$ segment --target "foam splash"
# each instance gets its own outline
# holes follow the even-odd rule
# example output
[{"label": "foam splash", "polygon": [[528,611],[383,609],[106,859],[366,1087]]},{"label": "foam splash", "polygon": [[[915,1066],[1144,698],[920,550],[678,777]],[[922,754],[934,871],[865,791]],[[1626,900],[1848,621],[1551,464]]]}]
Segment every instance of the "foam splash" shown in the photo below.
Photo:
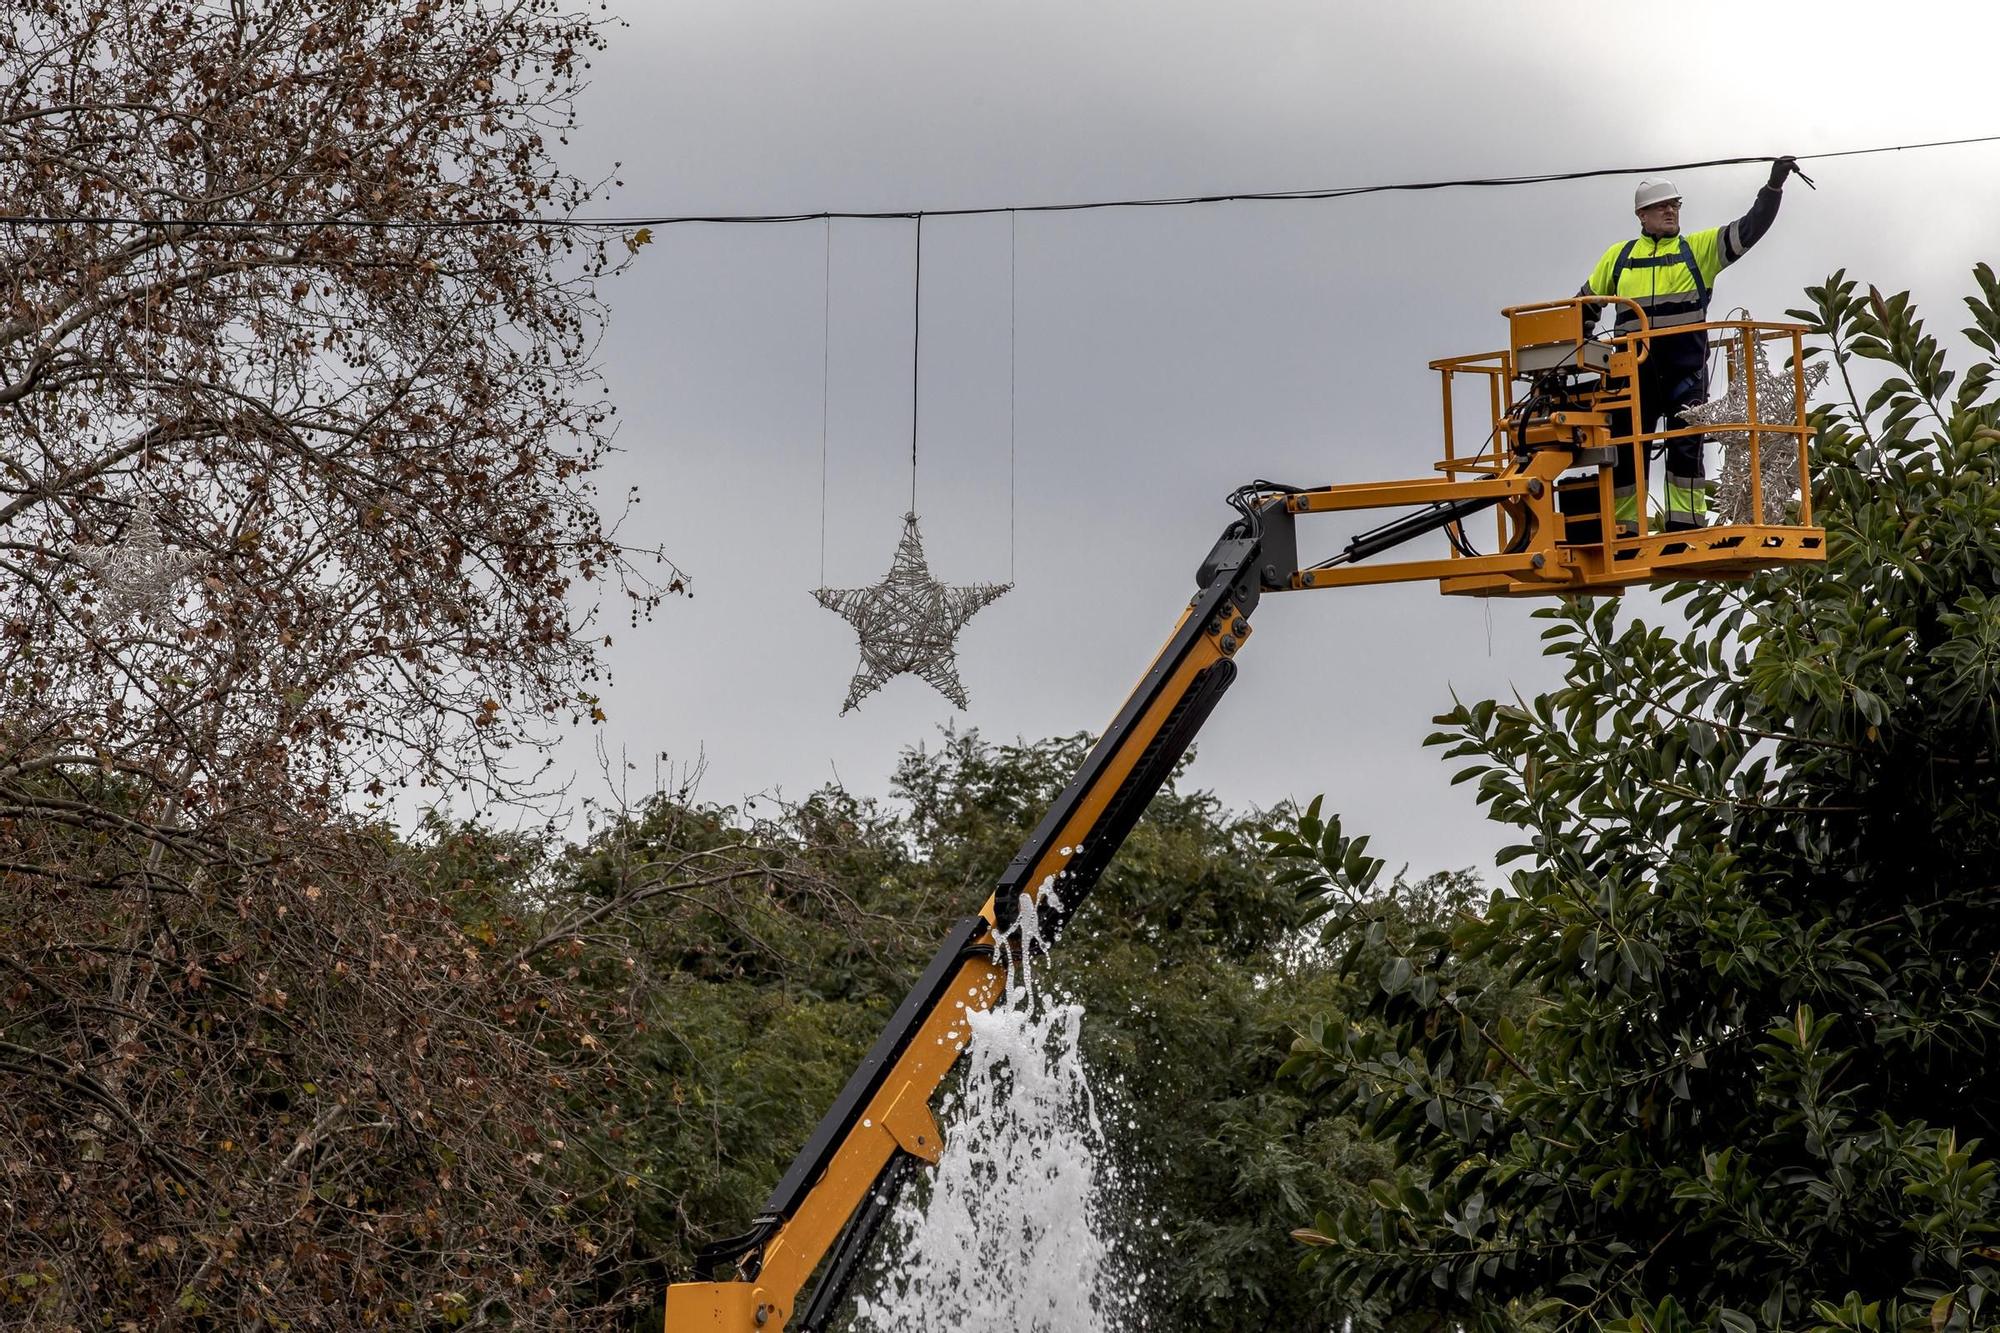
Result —
[{"label": "foam splash", "polygon": [[1035,983],[1033,954],[1045,948],[1033,902],[1024,894],[1017,929],[1028,946],[1012,951],[1005,998],[988,1012],[967,1014],[970,1036],[960,1083],[941,1108],[946,1143],[938,1167],[910,1183],[890,1217],[884,1268],[857,1304],[853,1328],[860,1333],[902,1333],[919,1328],[971,1333],[1104,1333],[1144,1328],[1143,1272],[1117,1237],[1122,1180],[1108,1153],[1096,1095],[1079,1050],[1083,1007]]}]

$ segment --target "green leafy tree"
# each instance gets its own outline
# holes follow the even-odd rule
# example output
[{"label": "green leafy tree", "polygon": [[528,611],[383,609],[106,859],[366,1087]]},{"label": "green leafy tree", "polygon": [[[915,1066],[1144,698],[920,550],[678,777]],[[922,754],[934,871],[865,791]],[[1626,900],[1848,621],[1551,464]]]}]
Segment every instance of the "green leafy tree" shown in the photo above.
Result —
[{"label": "green leafy tree", "polygon": [[935,933],[953,910],[911,867],[897,820],[869,803],[829,790],[794,808],[758,812],[661,795],[617,816],[586,843],[554,861],[531,935],[545,945],[540,958],[571,973],[616,1027],[617,1113],[579,1128],[574,1189],[600,1234],[623,1242],[600,1256],[600,1291],[650,1308],[645,1325],[654,1327],[667,1282],[690,1280],[694,1254],[705,1243],[743,1230],[929,957]]},{"label": "green leafy tree", "polygon": [[[1456,1321],[1629,1329],[1974,1329],[2000,1324],[2000,1183],[1991,1149],[2000,1111],[2000,471],[2000,283],[1981,264],[1966,337],[1988,356],[1958,379],[1905,294],[1885,298],[1838,273],[1807,296],[1846,402],[1817,410],[1815,515],[1830,530],[1827,565],[1680,590],[1687,630],[1678,634],[1582,601],[1541,612],[1563,686],[1523,704],[1458,707],[1439,736],[1494,817],[1524,831],[1506,888],[1450,925],[1384,937],[1397,953],[1376,976],[1370,1025],[1301,1039],[1290,1069],[1327,1109],[1352,1108],[1396,1159],[1365,1205],[1319,1219],[1315,1253],[1349,1295],[1446,1310]],[[1323,897],[1334,934],[1374,929],[1377,867],[1344,836],[1301,820],[1273,836],[1293,880]],[[1856,377],[1881,378],[1864,402]]]}]

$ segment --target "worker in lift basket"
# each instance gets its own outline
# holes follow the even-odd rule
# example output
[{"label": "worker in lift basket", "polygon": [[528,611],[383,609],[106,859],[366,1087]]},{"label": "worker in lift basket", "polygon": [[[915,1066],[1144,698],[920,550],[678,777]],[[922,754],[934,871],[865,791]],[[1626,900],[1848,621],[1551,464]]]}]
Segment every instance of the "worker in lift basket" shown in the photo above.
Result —
[{"label": "worker in lift basket", "polygon": [[[1798,168],[1793,156],[1776,158],[1768,180],[1745,215],[1728,225],[1683,235],[1680,226],[1681,194],[1670,180],[1643,180],[1635,191],[1634,204],[1642,235],[1607,248],[1578,296],[1628,297],[1645,310],[1653,333],[1647,358],[1640,368],[1641,431],[1679,427],[1679,410],[1708,399],[1706,331],[1660,336],[1660,330],[1706,322],[1714,279],[1765,235],[1778,211],[1784,181]],[[1666,442],[1665,527],[1668,532],[1698,528],[1706,522],[1708,500],[1701,437],[1687,436]],[[1614,471],[1615,517],[1620,533],[1636,532],[1636,478],[1632,451],[1620,449]],[[1639,322],[1630,304],[1616,304],[1614,334],[1632,333]],[[1610,421],[1613,435],[1630,434],[1629,412],[1618,412]],[[1586,307],[1586,326],[1595,325],[1602,307]]]}]

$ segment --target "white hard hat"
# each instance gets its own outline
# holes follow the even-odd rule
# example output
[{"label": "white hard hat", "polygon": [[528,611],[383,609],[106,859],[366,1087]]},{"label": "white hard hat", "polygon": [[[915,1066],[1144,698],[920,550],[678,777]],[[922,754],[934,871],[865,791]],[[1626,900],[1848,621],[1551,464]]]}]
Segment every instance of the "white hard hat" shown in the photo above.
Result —
[{"label": "white hard hat", "polygon": [[1680,192],[1670,180],[1642,180],[1635,192],[1634,201],[1634,212],[1656,204],[1682,199]]}]

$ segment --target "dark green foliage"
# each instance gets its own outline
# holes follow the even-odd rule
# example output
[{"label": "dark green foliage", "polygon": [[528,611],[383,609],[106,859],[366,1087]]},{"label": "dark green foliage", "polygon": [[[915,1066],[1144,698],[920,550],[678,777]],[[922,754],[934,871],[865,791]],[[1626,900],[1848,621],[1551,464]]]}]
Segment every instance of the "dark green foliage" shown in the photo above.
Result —
[{"label": "dark green foliage", "polygon": [[[1303,819],[1273,841],[1298,883],[1327,897],[1332,931],[1392,949],[1369,1008],[1380,1030],[1318,1031],[1298,1045],[1290,1070],[1330,1109],[1352,1107],[1396,1154],[1396,1171],[1367,1206],[1321,1219],[1318,1254],[1346,1289],[1402,1304],[1440,1301],[1466,1319],[1625,1328],[1986,1328],[2000,1320],[2000,1189],[1990,1151],[2000,1107],[2000,423],[1987,361],[1957,381],[1905,295],[1885,298],[1838,275],[1807,293],[1848,404],[1818,410],[1816,510],[1831,536],[1827,566],[1681,591],[1685,635],[1582,602],[1541,612],[1564,685],[1525,704],[1459,707],[1439,736],[1494,817],[1524,831],[1509,885],[1446,931],[1381,933],[1370,888],[1377,869],[1334,827]],[[1982,264],[1968,337],[1990,355],[2000,348],[2000,286]],[[1868,362],[1888,373],[1864,405],[1853,382]]]},{"label": "dark green foliage", "polygon": [[654,1327],[667,1282],[691,1280],[694,1252],[703,1244],[744,1229],[929,956],[933,938],[959,907],[914,874],[899,824],[869,804],[830,790],[766,819],[744,809],[695,806],[663,796],[646,802],[552,864],[547,892],[558,943],[544,956],[571,967],[620,1031],[612,1052],[621,1072],[618,1114],[578,1125],[587,1152],[573,1156],[577,1194],[598,1214],[601,1234],[628,1238],[620,1252],[603,1255],[600,1289],[650,1302]]},{"label": "dark green foliage", "polygon": [[[999,746],[967,733],[906,753],[894,778],[898,801],[880,806],[831,789],[766,821],[662,799],[636,812],[554,868],[555,899],[626,903],[624,944],[554,949],[634,1025],[617,1053],[627,1074],[616,1142],[598,1137],[577,1192],[606,1213],[597,1234],[622,1234],[612,1214],[628,1212],[635,1237],[629,1254],[607,1258],[605,1281],[657,1291],[687,1277],[695,1247],[744,1228],[954,920],[977,910],[1019,844],[1083,758],[1084,738]],[[1302,1274],[1289,1232],[1301,1219],[1354,1198],[1385,1157],[1275,1078],[1292,1034],[1312,1013],[1345,1007],[1348,989],[1319,953],[1299,948],[1302,904],[1261,862],[1254,828],[1206,795],[1169,788],[1155,803],[1055,951],[1052,980],[1086,1005],[1088,1054],[1107,1092],[1103,1109],[1132,1188],[1130,1224],[1154,1237],[1155,1329],[1253,1330],[1300,1327],[1326,1309],[1318,1275]],[[760,873],[726,883],[695,883],[753,863]],[[635,904],[636,885],[680,886]]]}]

